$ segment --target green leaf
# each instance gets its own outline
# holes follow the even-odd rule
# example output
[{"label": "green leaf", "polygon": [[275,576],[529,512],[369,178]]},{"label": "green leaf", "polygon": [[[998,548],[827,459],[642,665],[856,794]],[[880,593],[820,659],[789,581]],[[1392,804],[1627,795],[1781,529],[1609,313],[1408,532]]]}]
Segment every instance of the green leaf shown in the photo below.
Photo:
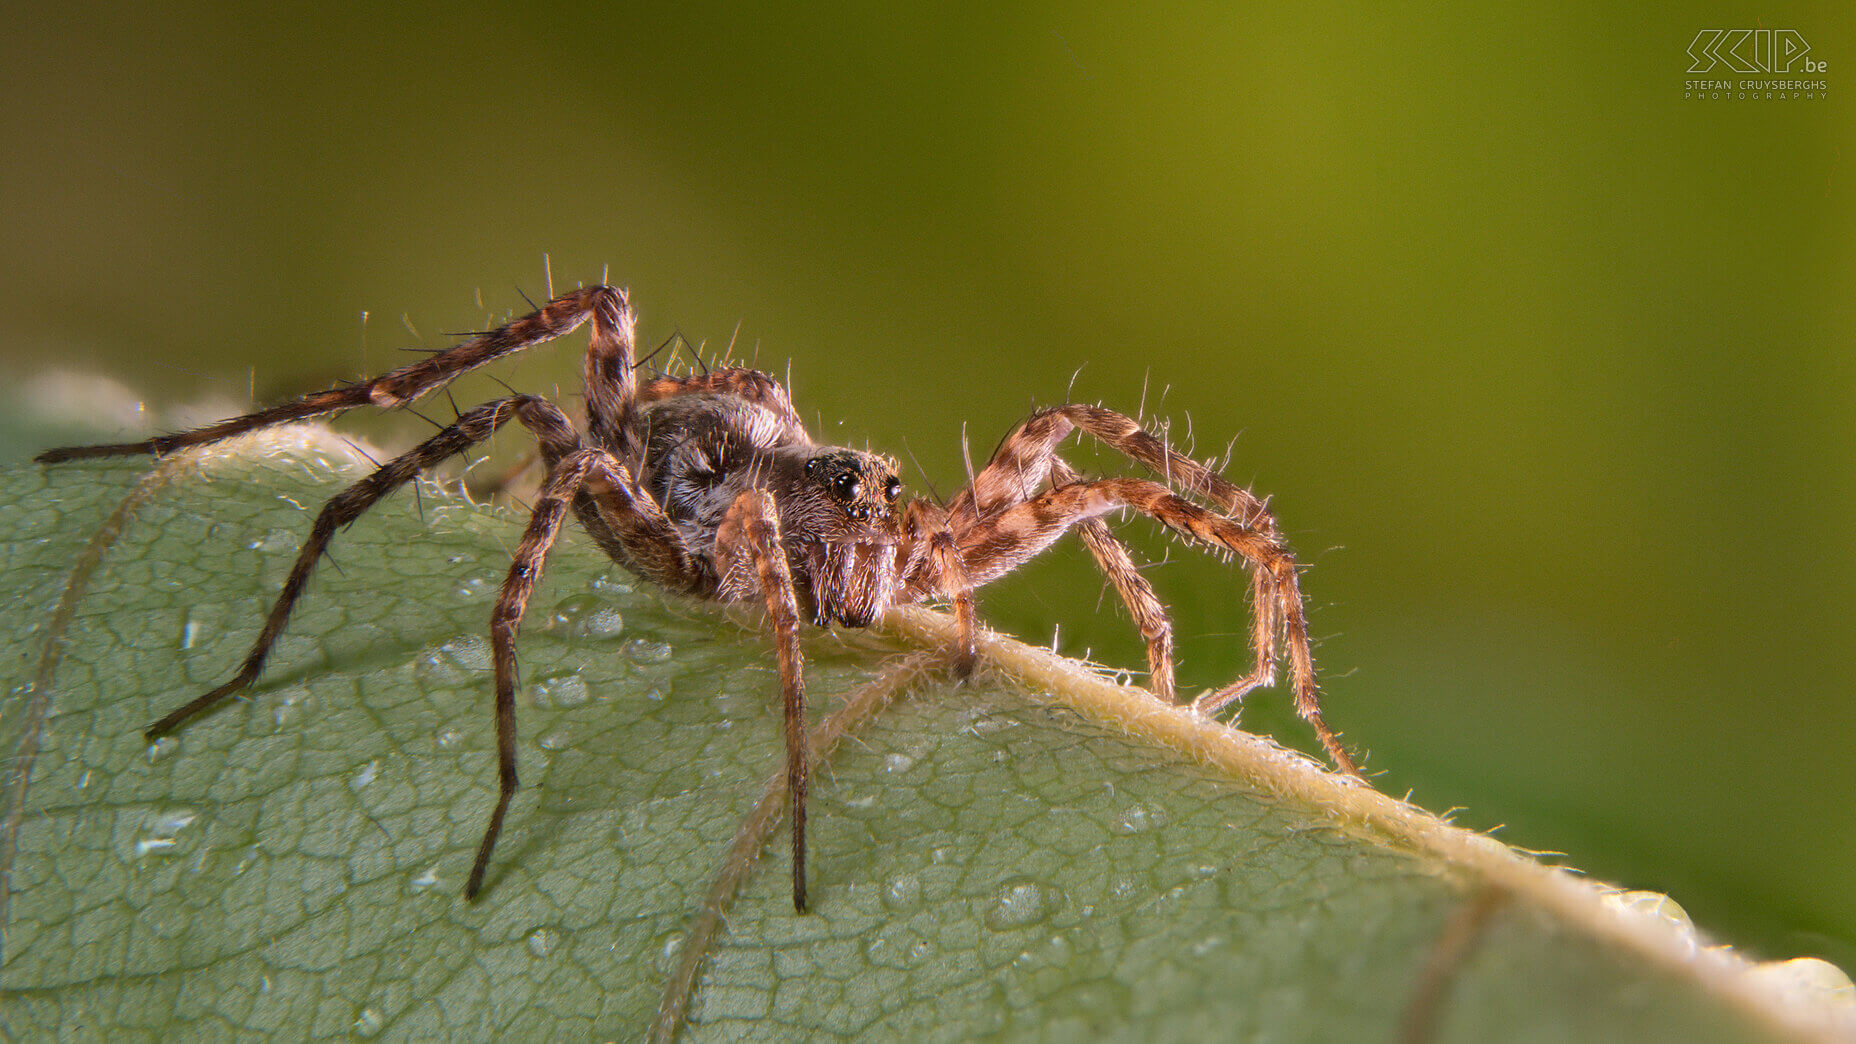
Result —
[{"label": "green leaf", "polygon": [[299,429],[192,458],[9,469],[0,497],[7,544],[0,623],[13,651],[0,731],[10,769],[0,868],[6,876],[0,1030],[11,1038],[323,1036],[639,1038],[655,1021],[692,1039],[780,1036],[952,1040],[986,1036],[1352,1040],[1749,1040],[1848,1033],[1855,1024],[1835,988],[1798,985],[1821,966],[1756,967],[1698,941],[1670,909],[1611,893],[1343,779],[1263,740],[1199,721],[1042,651],[991,638],[979,680],[954,686],[924,649],[945,638],[946,620],[924,610],[895,616],[880,633],[814,633],[807,644],[809,692],[822,729],[845,732],[817,772],[812,809],[813,914],[793,913],[781,823],[777,675],[756,614],[682,602],[635,583],[582,539],[564,540],[520,637],[522,785],[479,903],[459,894],[496,788],[485,623],[522,520],[436,487],[392,500],[342,534],[257,687],[152,748],[139,727],[232,674],[322,501],[367,465],[318,429]]}]

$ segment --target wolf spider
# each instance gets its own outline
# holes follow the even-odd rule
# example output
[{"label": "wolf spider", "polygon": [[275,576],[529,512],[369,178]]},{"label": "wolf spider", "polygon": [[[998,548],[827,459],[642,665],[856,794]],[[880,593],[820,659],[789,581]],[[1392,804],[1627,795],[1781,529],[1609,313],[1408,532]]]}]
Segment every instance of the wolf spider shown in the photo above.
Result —
[{"label": "wolf spider", "polygon": [[[500,790],[465,887],[467,900],[477,897],[516,785],[515,634],[569,508],[600,548],[624,568],[670,591],[727,602],[763,599],[775,634],[783,694],[795,909],[806,910],[805,842],[808,759],[799,621],[864,628],[887,607],[941,599],[951,604],[958,623],[957,670],[970,673],[977,655],[973,590],[1012,571],[1074,526],[1125,603],[1146,642],[1154,693],[1173,700],[1172,627],[1165,608],[1100,516],[1128,507],[1147,514],[1183,537],[1243,556],[1252,571],[1254,669],[1193,701],[1192,710],[1208,716],[1271,680],[1285,653],[1297,705],[1340,770],[1359,772],[1321,716],[1296,565],[1263,501],[1173,450],[1126,416],[1095,406],[1065,405],[1039,410],[1004,439],[990,461],[950,503],[903,499],[895,459],[817,443],[807,433],[780,381],[746,367],[641,379],[634,349],[634,316],[626,291],[601,284],[563,294],[527,316],[385,375],[186,432],[130,443],[60,448],[38,456],[40,463],[132,453],[168,454],[277,424],[361,406],[406,405],[469,370],[592,324],[584,366],[588,429],[584,436],[558,407],[535,395],[515,394],[462,412],[454,423],[330,499],[322,509],[253,647],[233,679],[169,713],[145,729],[150,740],[169,732],[253,683],[335,532],[421,472],[483,441],[512,418],[535,436],[548,473],[491,616]],[[1158,474],[1170,484],[1125,477],[1083,481],[1056,453],[1058,443],[1079,428]],[[1174,493],[1172,486],[1216,505],[1215,512]]]}]

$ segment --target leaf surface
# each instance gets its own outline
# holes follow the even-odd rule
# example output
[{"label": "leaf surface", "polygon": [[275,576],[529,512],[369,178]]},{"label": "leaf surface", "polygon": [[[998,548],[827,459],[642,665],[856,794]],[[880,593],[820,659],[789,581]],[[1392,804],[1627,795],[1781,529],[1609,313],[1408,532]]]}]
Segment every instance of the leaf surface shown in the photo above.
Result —
[{"label": "leaf surface", "polygon": [[[781,764],[777,675],[756,616],[669,599],[633,581],[583,540],[565,538],[524,621],[519,715],[522,785],[479,903],[459,895],[496,788],[486,620],[522,521],[429,485],[381,506],[339,537],[261,681],[243,698],[151,747],[140,727],[231,675],[280,585],[318,505],[367,466],[328,436],[298,430],[166,469],[109,540],[95,535],[150,470],[148,461],[8,469],[0,499],[7,544],[0,624],[12,650],[0,734],[19,782],[9,788],[0,1027],[10,1037],[320,1036],[639,1038],[652,1024],[679,969],[692,970],[682,1037],[1112,1038],[1738,1041],[1849,1031],[1840,1009],[1809,996],[1788,1015],[1769,982],[1653,914],[1635,914],[1590,886],[1324,772],[1260,740],[1195,722],[1017,643],[989,641],[990,669],[969,685],[893,666],[945,624],[913,612],[881,634],[813,634],[807,643],[809,693],[820,718],[848,692],[896,698],[852,731],[818,770],[812,807],[813,914],[792,913],[784,833],[747,835],[753,866],[727,855]],[[711,892],[733,904],[692,934]]]}]

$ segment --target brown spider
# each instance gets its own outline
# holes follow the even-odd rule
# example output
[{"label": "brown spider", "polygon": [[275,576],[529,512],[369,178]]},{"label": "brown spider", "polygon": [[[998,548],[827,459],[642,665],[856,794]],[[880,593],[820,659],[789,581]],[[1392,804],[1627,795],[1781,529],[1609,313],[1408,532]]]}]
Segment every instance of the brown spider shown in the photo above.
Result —
[{"label": "brown spider", "polygon": [[[525,317],[379,377],[182,433],[131,443],[53,449],[36,458],[43,463],[131,453],[165,454],[280,423],[360,406],[392,407],[409,403],[470,369],[593,324],[584,369],[589,431],[583,436],[559,408],[539,397],[517,394],[469,409],[445,429],[332,498],[322,509],[255,643],[235,677],[147,727],[151,740],[218,704],[254,681],[334,533],[392,491],[516,419],[536,436],[548,474],[491,616],[500,791],[464,891],[476,898],[517,782],[515,730],[515,641],[518,625],[569,508],[600,547],[623,567],[668,590],[721,601],[764,599],[775,634],[783,689],[795,909],[806,908],[805,821],[808,762],[799,620],[864,628],[889,606],[945,599],[958,618],[957,670],[970,673],[976,656],[973,590],[1015,569],[1074,526],[1126,604],[1147,643],[1152,688],[1162,699],[1173,699],[1172,629],[1166,610],[1100,516],[1127,507],[1146,513],[1185,538],[1242,555],[1252,568],[1254,670],[1194,700],[1193,710],[1208,716],[1273,679],[1276,662],[1286,653],[1297,705],[1340,770],[1359,771],[1321,716],[1295,562],[1262,501],[1171,449],[1128,417],[1095,406],[1065,405],[1037,411],[1002,442],[990,462],[946,505],[901,497],[894,459],[813,442],[791,404],[787,389],[770,375],[741,367],[639,380],[634,350],[635,317],[625,291],[601,285],[566,293]],[[1084,481],[1054,452],[1058,443],[1079,428],[1217,508],[1209,511],[1157,482],[1122,477]]]}]

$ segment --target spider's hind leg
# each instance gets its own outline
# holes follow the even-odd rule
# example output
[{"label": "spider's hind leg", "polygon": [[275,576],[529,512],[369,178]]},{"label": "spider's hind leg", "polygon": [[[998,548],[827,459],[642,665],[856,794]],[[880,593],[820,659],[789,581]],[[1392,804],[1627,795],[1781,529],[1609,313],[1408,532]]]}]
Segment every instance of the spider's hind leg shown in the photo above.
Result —
[{"label": "spider's hind leg", "polygon": [[543,456],[552,462],[579,448],[579,437],[568,418],[548,401],[532,396],[518,396],[486,403],[465,412],[451,425],[411,451],[394,458],[325,503],[288,576],[260,634],[234,679],[169,713],[144,730],[149,739],[157,738],[248,686],[259,674],[267,656],[282,632],[316,565],[327,549],[336,531],[352,522],[387,495],[432,466],[484,440],[510,419],[517,419],[540,439]]}]

